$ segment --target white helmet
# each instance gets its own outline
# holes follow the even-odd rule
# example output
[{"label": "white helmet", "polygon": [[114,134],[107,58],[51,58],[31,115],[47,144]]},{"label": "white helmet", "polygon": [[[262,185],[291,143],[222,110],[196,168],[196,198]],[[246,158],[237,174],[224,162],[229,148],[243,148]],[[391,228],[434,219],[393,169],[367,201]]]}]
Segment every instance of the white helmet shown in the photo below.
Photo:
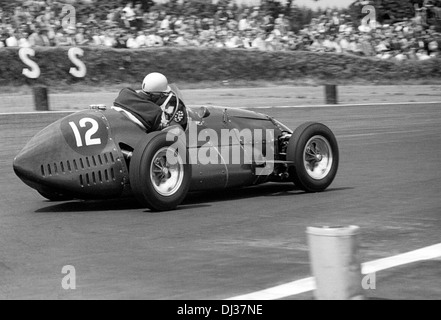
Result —
[{"label": "white helmet", "polygon": [[169,87],[167,78],[162,74],[160,73],[149,73],[144,79],[142,85],[142,89],[144,92],[151,93],[155,93],[170,92],[171,88]]}]

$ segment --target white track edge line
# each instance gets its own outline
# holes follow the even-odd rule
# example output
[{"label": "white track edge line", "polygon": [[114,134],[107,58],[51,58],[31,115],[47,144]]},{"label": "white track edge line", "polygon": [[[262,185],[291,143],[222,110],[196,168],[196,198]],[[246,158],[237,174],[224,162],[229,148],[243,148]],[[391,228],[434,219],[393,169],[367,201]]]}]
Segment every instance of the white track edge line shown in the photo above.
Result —
[{"label": "white track edge line", "polygon": [[[416,262],[435,259],[441,257],[441,243],[406,253],[394,256],[365,263],[362,264],[362,274],[369,274]],[[263,290],[251,293],[230,298],[225,300],[274,300],[289,297],[315,290],[316,286],[314,277],[310,277],[304,279],[298,280]]]},{"label": "white track edge line", "polygon": [[83,109],[85,110],[77,110],[53,111],[38,111],[20,112],[14,112],[4,113],[0,113],[0,116],[5,116],[24,115],[35,115],[54,114],[64,114],[75,113],[75,112],[87,110],[88,109]]},{"label": "white track edge line", "polygon": [[[356,107],[379,106],[397,106],[404,105],[402,106],[415,105],[422,105],[441,104],[441,101],[431,101],[427,102],[404,102],[382,103],[374,103],[376,102],[371,103],[359,104],[336,104],[328,105],[324,104],[320,105],[308,105],[286,106],[279,106],[257,107],[245,107],[251,109],[272,109],[276,108],[280,109],[299,108],[326,108],[349,107]],[[244,106],[239,108],[245,108]]]},{"label": "white track edge line", "polygon": [[[282,106],[254,107],[250,106],[244,107],[232,107],[238,109],[279,109],[302,108],[327,108],[350,107],[377,106],[397,106],[404,105],[402,106],[413,105],[422,105],[441,104],[441,101],[434,101],[432,102],[407,102],[385,103],[377,103],[355,104],[347,104],[325,105],[308,105],[286,106]],[[89,109],[74,109],[76,110],[53,111],[40,111],[18,112],[12,112],[0,113],[0,116],[7,115],[21,115],[40,114],[63,113],[71,113],[88,110]],[[204,106],[202,105],[196,105],[192,107]]]}]

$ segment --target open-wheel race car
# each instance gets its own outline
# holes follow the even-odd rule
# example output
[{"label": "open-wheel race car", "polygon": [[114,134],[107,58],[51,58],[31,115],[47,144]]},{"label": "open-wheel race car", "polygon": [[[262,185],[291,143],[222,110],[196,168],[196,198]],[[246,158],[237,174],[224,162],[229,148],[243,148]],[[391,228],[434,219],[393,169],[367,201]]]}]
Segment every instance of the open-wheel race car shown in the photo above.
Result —
[{"label": "open-wheel race car", "polygon": [[336,176],[339,163],[339,153],[337,141],[331,130],[323,124],[311,122],[302,125],[293,131],[270,116],[238,108],[212,107],[185,107],[179,89],[173,85],[173,92],[178,103],[163,130],[147,133],[126,113],[104,106],[92,106],[86,110],[70,114],[50,125],[34,136],[14,160],[13,166],[16,174],[24,183],[38,191],[44,197],[53,201],[101,199],[135,196],[144,206],[156,211],[174,210],[184,199],[189,192],[252,186],[269,182],[292,183],[306,192],[321,192],[328,188]]}]

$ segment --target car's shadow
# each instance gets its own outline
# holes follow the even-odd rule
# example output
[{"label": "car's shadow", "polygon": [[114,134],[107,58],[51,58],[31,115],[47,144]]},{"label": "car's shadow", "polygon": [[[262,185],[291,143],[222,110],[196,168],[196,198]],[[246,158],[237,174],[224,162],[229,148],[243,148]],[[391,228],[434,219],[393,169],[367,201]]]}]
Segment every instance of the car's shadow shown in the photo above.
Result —
[{"label": "car's shadow", "polygon": [[[121,199],[101,200],[76,200],[64,202],[53,202],[46,200],[45,202],[52,205],[35,210],[35,213],[54,213],[87,212],[106,212],[130,210],[136,210],[148,212],[152,212],[151,211],[142,206],[135,198],[119,198]],[[184,204],[178,207],[178,210],[186,210],[204,207],[209,207],[209,205],[199,204]]]},{"label": "car's shadow", "polygon": [[[220,192],[215,191],[211,192],[204,192],[190,193],[184,201],[183,205],[189,204],[212,203],[219,202],[252,198],[261,197],[274,197],[274,198],[286,196],[297,196],[306,195],[307,193],[291,184],[274,184],[268,184],[252,187],[234,189],[224,190]],[[330,188],[322,193],[327,193],[354,189],[350,187],[343,187],[341,188]]]},{"label": "car's shadow", "polygon": [[[173,212],[180,211],[184,211],[194,209],[211,207],[212,203],[260,197],[277,197],[303,195],[307,193],[290,184],[267,184],[258,186],[252,187],[215,191],[199,192],[189,193],[183,203]],[[120,198],[122,199],[78,201],[58,202],[54,202],[46,201],[52,205],[35,210],[36,213],[52,213],[75,212],[119,211],[128,210],[140,210],[144,212],[153,212],[143,207],[135,198]],[[331,188],[324,192],[325,193],[348,190],[354,188]]]}]

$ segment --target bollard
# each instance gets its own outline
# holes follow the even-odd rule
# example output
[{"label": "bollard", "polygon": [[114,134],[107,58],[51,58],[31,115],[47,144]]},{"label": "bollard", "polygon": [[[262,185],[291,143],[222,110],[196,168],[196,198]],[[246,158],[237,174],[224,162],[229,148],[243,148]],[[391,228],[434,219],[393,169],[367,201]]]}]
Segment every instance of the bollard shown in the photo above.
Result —
[{"label": "bollard", "polygon": [[364,299],[362,287],[362,282],[361,265],[358,258],[358,245],[359,227],[353,226],[347,227],[309,227],[307,230],[312,272],[315,278],[316,282],[315,298],[319,300],[360,300]]},{"label": "bollard", "polygon": [[335,85],[326,85],[325,88],[326,105],[327,104],[338,104],[338,93],[337,86]]},{"label": "bollard", "polygon": [[49,111],[49,105],[48,92],[47,87],[34,87],[33,90],[35,107],[37,111]]}]

